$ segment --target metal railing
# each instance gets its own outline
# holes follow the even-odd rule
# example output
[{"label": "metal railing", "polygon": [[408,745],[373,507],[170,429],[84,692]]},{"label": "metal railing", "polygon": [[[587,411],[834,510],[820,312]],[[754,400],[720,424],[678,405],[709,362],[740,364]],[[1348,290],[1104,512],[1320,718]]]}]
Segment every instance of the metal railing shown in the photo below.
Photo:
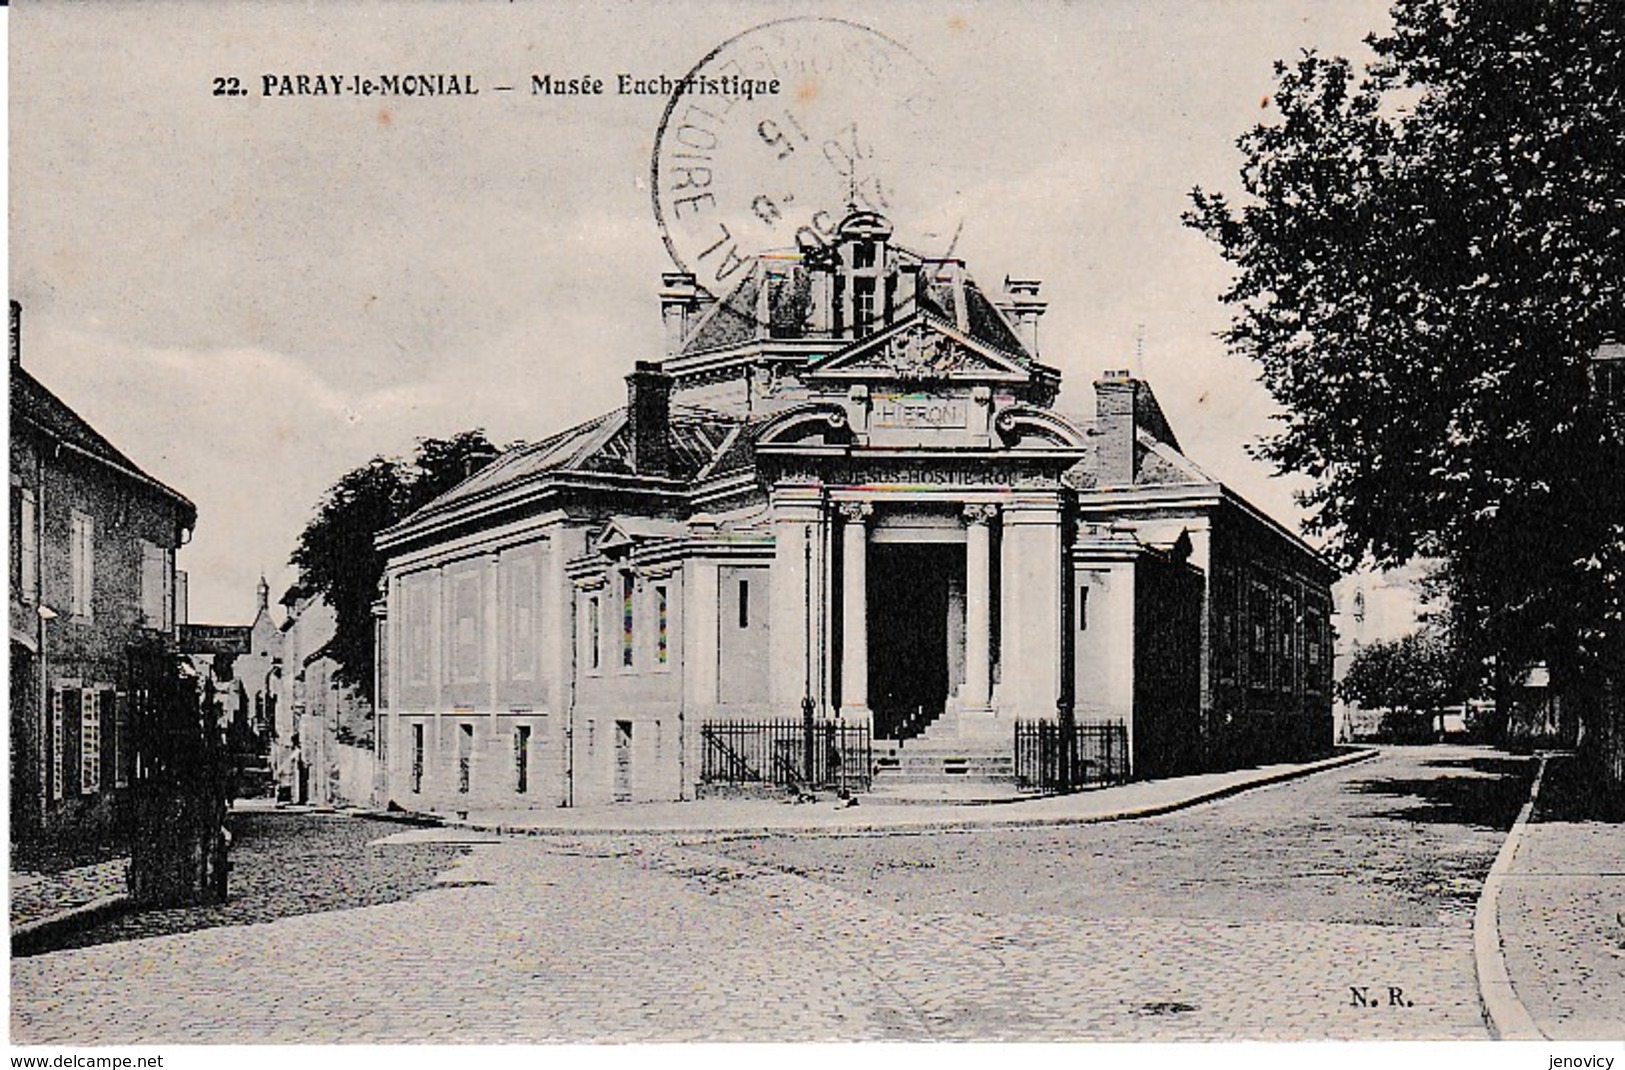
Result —
[{"label": "metal railing", "polygon": [[711,784],[744,784],[755,783],[830,790],[867,791],[872,777],[872,750],[869,726],[826,720],[807,723],[799,719],[754,721],[708,721],[701,724],[702,781]]},{"label": "metal railing", "polygon": [[1086,787],[1125,783],[1130,775],[1127,729],[1122,721],[1075,723],[1068,728],[1051,721],[1019,721],[1015,722],[1015,770],[1019,785],[1025,789],[1064,792]]}]

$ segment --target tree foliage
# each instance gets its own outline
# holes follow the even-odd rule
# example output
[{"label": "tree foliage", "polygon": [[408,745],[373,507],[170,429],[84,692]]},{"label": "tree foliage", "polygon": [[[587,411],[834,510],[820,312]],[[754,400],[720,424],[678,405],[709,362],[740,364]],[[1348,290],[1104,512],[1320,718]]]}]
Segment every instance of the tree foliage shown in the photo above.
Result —
[{"label": "tree foliage", "polygon": [[373,545],[376,534],[417,510],[495,458],[497,451],[481,429],[461,432],[448,439],[421,439],[412,458],[376,458],[344,475],[325,493],[289,560],[298,570],[300,592],[324,597],[334,610],[337,628],[328,650],[337,664],[336,678],[373,700],[375,640],[371,609],[378,596],[386,558]]},{"label": "tree foliage", "polygon": [[1367,39],[1377,58],[1364,68],[1312,53],[1276,67],[1278,119],[1242,136],[1244,201],[1197,189],[1185,221],[1214,240],[1237,272],[1225,299],[1236,310],[1225,338],[1232,350],[1253,360],[1282,411],[1281,426],[1255,449],[1264,459],[1315,479],[1302,503],[1342,564],[1398,565],[1419,554],[1447,559],[1451,599],[1482,653],[1495,653],[1508,665],[1546,659],[1558,671],[1584,674],[1619,657],[1625,634],[1625,424],[1593,387],[1592,356],[1625,327],[1625,5],[1583,0],[1397,0],[1392,32]]},{"label": "tree foliage", "polygon": [[1339,697],[1368,709],[1388,709],[1416,713],[1427,713],[1462,702],[1467,697],[1461,684],[1465,676],[1460,653],[1442,631],[1426,628],[1396,640],[1384,641],[1357,648],[1338,687]]}]

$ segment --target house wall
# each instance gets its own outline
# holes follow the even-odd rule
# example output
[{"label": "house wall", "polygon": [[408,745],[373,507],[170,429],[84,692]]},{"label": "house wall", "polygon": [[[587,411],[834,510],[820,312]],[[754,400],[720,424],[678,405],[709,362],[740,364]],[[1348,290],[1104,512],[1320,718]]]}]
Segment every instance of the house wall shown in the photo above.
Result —
[{"label": "house wall", "polygon": [[[17,792],[13,798],[13,838],[56,843],[116,836],[127,808],[133,754],[124,699],[127,649],[135,642],[172,636],[174,613],[174,553],[180,537],[181,505],[147,484],[13,426],[11,444],[12,536],[14,549],[23,543],[21,500],[31,500],[39,522],[36,588],[23,589],[20,554],[13,557],[10,618],[14,636],[32,653],[26,670],[44,675],[25,700],[31,703],[26,715],[14,709],[12,754]],[[91,549],[90,600],[83,612],[75,612],[72,542],[76,515],[88,519]],[[163,552],[160,604],[149,614],[143,600],[144,543]],[[86,746],[94,747],[91,769],[85,766]],[[41,605],[56,616],[42,621]],[[59,709],[61,731],[54,730]]]},{"label": "house wall", "polygon": [[557,806],[569,801],[568,679],[575,653],[571,642],[573,588],[562,574],[562,559],[580,542],[581,532],[555,523],[506,528],[472,544],[452,545],[392,562],[386,572],[385,641],[381,727],[380,794],[408,809],[454,811],[471,809]]}]

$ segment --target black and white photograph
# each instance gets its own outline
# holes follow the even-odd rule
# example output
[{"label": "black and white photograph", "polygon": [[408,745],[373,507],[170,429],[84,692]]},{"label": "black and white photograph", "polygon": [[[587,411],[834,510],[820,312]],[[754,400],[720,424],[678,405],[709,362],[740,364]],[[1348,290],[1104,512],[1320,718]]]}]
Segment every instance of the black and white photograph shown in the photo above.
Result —
[{"label": "black and white photograph", "polygon": [[1333,1059],[1425,1064],[1447,1054],[1546,1070],[1625,1061],[1625,7],[1615,0],[1037,0],[1003,3],[448,0],[23,2],[4,13],[9,59],[9,1044],[16,1053],[127,1056],[140,1069],[168,1051],[342,1045],[602,1047],[783,1045],[805,1060],[911,1058],[875,1044],[1044,1043],[1040,1060]]}]

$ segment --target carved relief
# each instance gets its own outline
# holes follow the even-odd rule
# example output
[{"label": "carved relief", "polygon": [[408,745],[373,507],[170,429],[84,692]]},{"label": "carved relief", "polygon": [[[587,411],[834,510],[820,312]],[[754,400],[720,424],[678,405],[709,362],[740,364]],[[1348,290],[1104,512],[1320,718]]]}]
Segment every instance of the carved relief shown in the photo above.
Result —
[{"label": "carved relief", "polygon": [[963,517],[968,525],[983,525],[991,523],[998,515],[998,507],[992,503],[968,503],[963,508]]}]

